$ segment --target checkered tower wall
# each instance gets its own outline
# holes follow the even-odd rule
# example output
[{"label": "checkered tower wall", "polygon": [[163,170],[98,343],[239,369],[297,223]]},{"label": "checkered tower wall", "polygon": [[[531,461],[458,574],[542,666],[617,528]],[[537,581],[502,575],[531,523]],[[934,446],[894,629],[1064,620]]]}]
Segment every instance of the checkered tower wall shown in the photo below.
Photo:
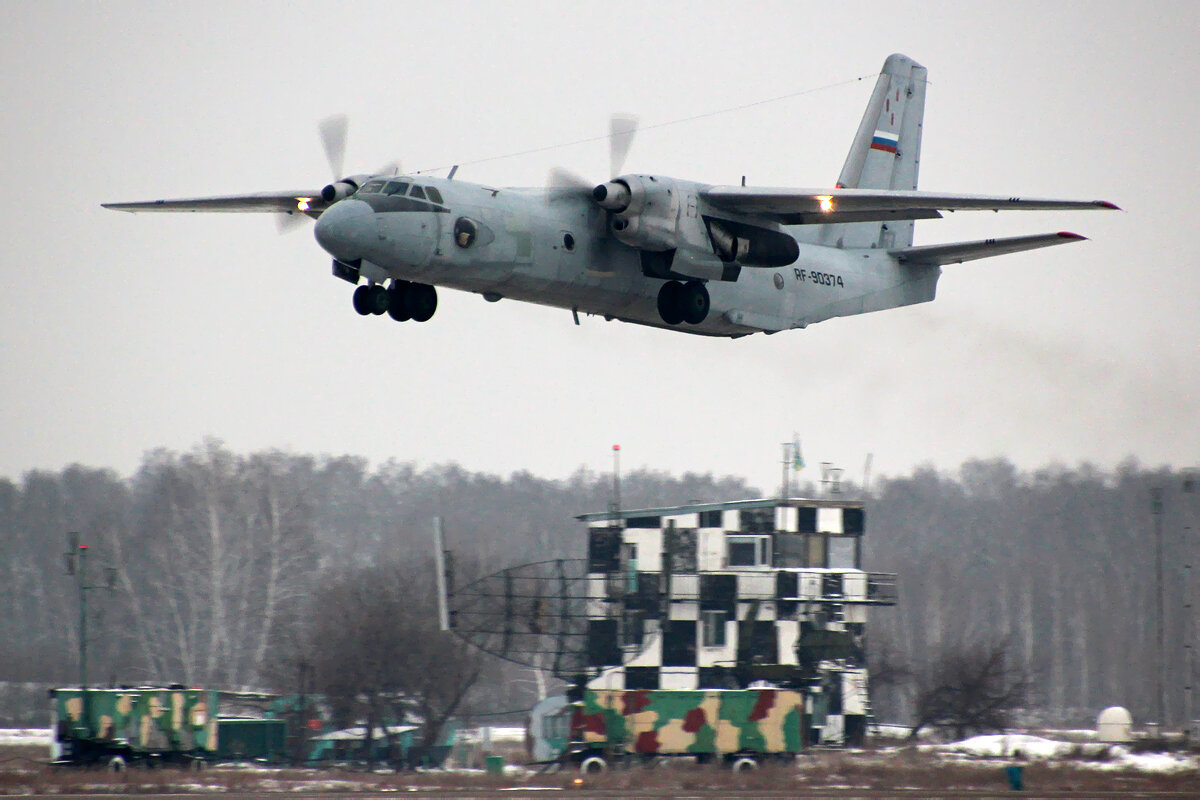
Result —
[{"label": "checkered tower wall", "polygon": [[[814,507],[719,508],[701,512],[667,513],[624,518],[622,524],[596,520],[589,525],[588,630],[589,689],[682,690],[737,688],[729,681],[739,661],[760,667],[798,667],[797,645],[804,623],[820,619],[824,629],[861,635],[865,624],[869,575],[858,568],[858,539],[865,525],[861,507]],[[823,662],[820,681],[805,687],[811,742],[838,743],[861,734],[868,713],[866,668],[860,661],[843,659],[834,664]],[[821,561],[825,566],[775,567],[778,547],[800,561]],[[811,546],[806,537],[825,540],[825,553],[807,551]],[[795,670],[775,670],[781,678]],[[771,552],[760,552],[764,538]],[[777,685],[771,679],[754,685]],[[835,539],[841,548],[827,546]]]}]

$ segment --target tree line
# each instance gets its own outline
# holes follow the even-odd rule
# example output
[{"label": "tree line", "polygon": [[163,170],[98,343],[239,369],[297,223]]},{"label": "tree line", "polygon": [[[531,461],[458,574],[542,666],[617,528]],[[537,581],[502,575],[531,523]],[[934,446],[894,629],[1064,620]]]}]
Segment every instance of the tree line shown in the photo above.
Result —
[{"label": "tree line", "polygon": [[[97,580],[102,566],[116,567],[113,589],[89,590],[89,681],[94,685],[182,683],[229,689],[343,692],[346,719],[378,713],[354,704],[346,681],[372,684],[370,674],[398,676],[375,682],[381,698],[425,703],[420,716],[528,708],[547,687],[546,676],[472,656],[438,635],[432,587],[432,519],[443,517],[460,584],[517,563],[584,556],[584,528],[573,516],[608,507],[612,476],[583,469],[557,481],[518,471],[506,477],[470,471],[454,463],[426,466],[395,460],[372,467],[364,458],[271,451],[241,455],[211,439],[186,452],[151,450],[133,475],[78,465],[0,480],[0,609],[0,681],[77,682],[79,592],[64,567],[68,531],[79,531]],[[866,569],[899,573],[899,606],[875,611],[868,626],[868,656],[880,678],[873,700],[877,717],[905,723],[917,716],[917,686],[946,652],[1002,642],[1007,662],[1030,676],[1026,704],[1047,719],[1085,723],[1106,705],[1124,704],[1142,721],[1154,714],[1156,698],[1156,574],[1151,489],[1162,490],[1168,720],[1181,721],[1186,642],[1194,622],[1183,608],[1196,589],[1187,585],[1200,518],[1200,490],[1187,492],[1188,474],[1126,463],[1112,471],[1054,466],[1024,473],[1005,460],[969,461],[952,474],[925,467],[904,476],[879,478],[867,493]],[[626,508],[764,496],[737,477],[642,471],[623,476],[621,491]],[[343,664],[352,658],[347,632],[389,633],[376,652],[354,654],[356,673]],[[864,496],[860,487],[845,485],[846,497]],[[452,661],[459,666],[440,672],[430,665]]]}]

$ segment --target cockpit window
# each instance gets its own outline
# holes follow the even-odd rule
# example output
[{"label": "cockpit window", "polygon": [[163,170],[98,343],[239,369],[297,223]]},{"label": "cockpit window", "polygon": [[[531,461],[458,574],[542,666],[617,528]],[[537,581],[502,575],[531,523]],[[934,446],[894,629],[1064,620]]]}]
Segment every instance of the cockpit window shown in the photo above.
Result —
[{"label": "cockpit window", "polygon": [[425,199],[425,193],[421,186],[413,185],[409,196],[420,199]]},{"label": "cockpit window", "polygon": [[366,183],[360,190],[361,193],[367,194],[380,192],[384,185],[384,181],[380,180],[373,180]]},{"label": "cockpit window", "polygon": [[425,187],[425,191],[427,198],[440,205],[445,203],[439,191],[433,187]]},{"label": "cockpit window", "polygon": [[400,196],[405,194],[409,186],[408,183],[400,181],[389,181],[386,186],[383,194]]}]

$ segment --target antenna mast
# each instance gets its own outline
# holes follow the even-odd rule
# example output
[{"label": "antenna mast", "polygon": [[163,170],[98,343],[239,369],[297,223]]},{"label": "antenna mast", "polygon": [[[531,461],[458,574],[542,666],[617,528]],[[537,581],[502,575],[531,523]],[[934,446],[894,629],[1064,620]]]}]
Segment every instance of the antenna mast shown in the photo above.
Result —
[{"label": "antenna mast", "polygon": [[620,445],[615,443],[612,447],[613,457],[613,498],[610,504],[610,512],[613,521],[619,520],[621,506],[620,481]]}]

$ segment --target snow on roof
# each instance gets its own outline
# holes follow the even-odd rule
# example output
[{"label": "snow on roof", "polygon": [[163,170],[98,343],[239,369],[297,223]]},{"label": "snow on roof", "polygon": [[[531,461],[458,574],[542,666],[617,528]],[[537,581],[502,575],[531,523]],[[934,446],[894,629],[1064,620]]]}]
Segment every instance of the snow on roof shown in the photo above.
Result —
[{"label": "snow on roof", "polygon": [[[356,740],[361,741],[365,736],[366,730],[365,726],[356,726],[313,737],[316,741],[341,741]],[[392,735],[397,735],[418,729],[414,724],[405,726],[388,726],[387,732]],[[382,729],[377,726],[374,731],[373,738],[382,738]]]}]

